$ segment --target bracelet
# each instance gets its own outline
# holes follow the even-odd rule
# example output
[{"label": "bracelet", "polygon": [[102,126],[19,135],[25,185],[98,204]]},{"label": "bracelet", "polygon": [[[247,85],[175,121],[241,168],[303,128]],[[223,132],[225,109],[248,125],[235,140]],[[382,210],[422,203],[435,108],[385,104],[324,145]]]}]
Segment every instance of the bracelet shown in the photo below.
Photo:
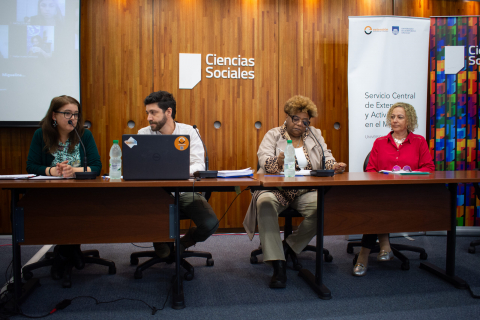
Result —
[{"label": "bracelet", "polygon": [[52,176],[51,171],[52,167],[50,167],[48,172],[50,176]]}]

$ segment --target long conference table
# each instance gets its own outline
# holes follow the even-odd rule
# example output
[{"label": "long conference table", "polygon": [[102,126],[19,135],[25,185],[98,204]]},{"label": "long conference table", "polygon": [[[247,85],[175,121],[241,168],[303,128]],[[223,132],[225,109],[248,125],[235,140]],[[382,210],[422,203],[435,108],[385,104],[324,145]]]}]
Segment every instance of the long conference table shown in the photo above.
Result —
[{"label": "long conference table", "polygon": [[[89,180],[0,180],[0,188],[11,189],[13,242],[14,300],[21,302],[22,296],[20,245],[92,243],[176,242],[176,273],[174,282],[172,307],[178,309],[185,307],[182,280],[180,276],[179,227],[178,198],[180,191],[234,191],[236,187],[249,187],[253,189],[273,189],[290,187],[306,189],[316,189],[318,193],[317,206],[318,210],[316,248],[317,248],[315,273],[303,268],[299,273],[322,299],[331,299],[331,293],[324,283],[322,252],[324,236],[370,233],[387,233],[447,230],[447,258],[445,270],[424,261],[420,267],[452,283],[458,288],[466,288],[466,282],[455,276],[456,192],[458,183],[480,183],[480,173],[476,171],[450,171],[421,175],[404,176],[392,174],[388,175],[377,173],[346,173],[328,177],[313,177],[309,176],[290,178],[257,174],[252,178],[148,181],[131,181],[111,182],[100,179]],[[162,188],[168,188],[175,193],[174,201]]]},{"label": "long conference table", "polygon": [[261,175],[255,177],[261,181],[261,189],[271,189],[291,187],[306,189],[311,188],[317,190],[317,212],[316,265],[314,274],[306,269],[300,269],[299,274],[322,299],[331,299],[331,292],[323,282],[323,236],[328,235],[368,234],[447,230],[446,253],[446,267],[443,269],[430,263],[422,262],[420,267],[451,283],[457,288],[463,289],[467,288],[466,282],[455,275],[455,256],[457,213],[457,184],[462,183],[480,183],[480,171],[439,171],[426,175],[406,175],[375,173],[345,173],[323,178],[309,176],[290,178],[285,178],[277,176]]},{"label": "long conference table", "polygon": [[[35,285],[36,279],[31,279],[23,285],[21,274],[21,245],[104,243],[155,242],[175,242],[176,252],[175,256],[176,272],[174,279],[172,308],[180,309],[185,307],[182,279],[180,275],[180,224],[178,206],[180,192],[225,191],[238,191],[238,187],[260,186],[260,182],[252,178],[204,179],[199,181],[193,180],[110,181],[98,177],[94,180],[76,180],[72,179],[56,180],[0,180],[0,189],[11,189],[11,205],[14,293],[15,307],[27,296],[21,295]],[[172,198],[169,192],[173,192],[175,196]]]}]

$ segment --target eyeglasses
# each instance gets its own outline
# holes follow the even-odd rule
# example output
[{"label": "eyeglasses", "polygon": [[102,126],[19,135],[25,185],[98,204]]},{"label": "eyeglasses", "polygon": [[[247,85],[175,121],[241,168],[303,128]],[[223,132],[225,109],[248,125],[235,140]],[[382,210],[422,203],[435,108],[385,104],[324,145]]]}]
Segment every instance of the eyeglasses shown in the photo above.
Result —
[{"label": "eyeglasses", "polygon": [[304,124],[303,122],[305,121],[306,122],[306,126],[309,126],[310,125],[310,121],[305,119],[302,120],[301,118],[295,115],[294,116],[290,115],[289,115],[291,118],[293,123],[298,124]]},{"label": "eyeglasses", "polygon": [[400,166],[396,165],[395,165],[392,170],[392,172],[400,171],[402,170],[406,172],[412,172],[412,171],[411,167],[407,165],[402,168]]},{"label": "eyeglasses", "polygon": [[68,112],[54,112],[57,113],[63,114],[66,119],[71,119],[73,117],[74,119],[78,119],[79,117],[79,113],[73,113],[66,111]]}]

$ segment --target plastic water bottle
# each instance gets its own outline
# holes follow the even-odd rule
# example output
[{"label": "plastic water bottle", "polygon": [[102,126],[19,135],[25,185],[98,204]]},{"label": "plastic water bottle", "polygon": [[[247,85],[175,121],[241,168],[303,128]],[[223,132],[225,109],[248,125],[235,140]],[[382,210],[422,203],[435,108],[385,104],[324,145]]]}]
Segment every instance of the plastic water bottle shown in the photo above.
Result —
[{"label": "plastic water bottle", "polygon": [[287,177],[295,177],[295,150],[294,148],[291,140],[287,140],[287,146],[285,150],[284,169],[284,176]]},{"label": "plastic water bottle", "polygon": [[109,173],[110,179],[119,179],[121,178],[121,174],[122,160],[121,161],[122,152],[117,140],[113,140],[113,144],[110,150],[110,162]]}]

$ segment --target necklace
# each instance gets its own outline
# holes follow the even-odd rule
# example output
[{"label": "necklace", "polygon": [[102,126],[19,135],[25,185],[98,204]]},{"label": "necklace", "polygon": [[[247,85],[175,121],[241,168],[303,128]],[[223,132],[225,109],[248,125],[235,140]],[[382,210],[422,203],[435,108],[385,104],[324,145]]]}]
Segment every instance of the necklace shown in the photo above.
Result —
[{"label": "necklace", "polygon": [[405,140],[407,138],[400,139],[396,139],[396,138],[392,136],[393,137],[396,144],[398,145],[402,144]]},{"label": "necklace", "polygon": [[[296,149],[297,148],[299,148],[302,141],[302,138],[300,137],[297,143]],[[293,140],[292,141],[293,143]]]}]

